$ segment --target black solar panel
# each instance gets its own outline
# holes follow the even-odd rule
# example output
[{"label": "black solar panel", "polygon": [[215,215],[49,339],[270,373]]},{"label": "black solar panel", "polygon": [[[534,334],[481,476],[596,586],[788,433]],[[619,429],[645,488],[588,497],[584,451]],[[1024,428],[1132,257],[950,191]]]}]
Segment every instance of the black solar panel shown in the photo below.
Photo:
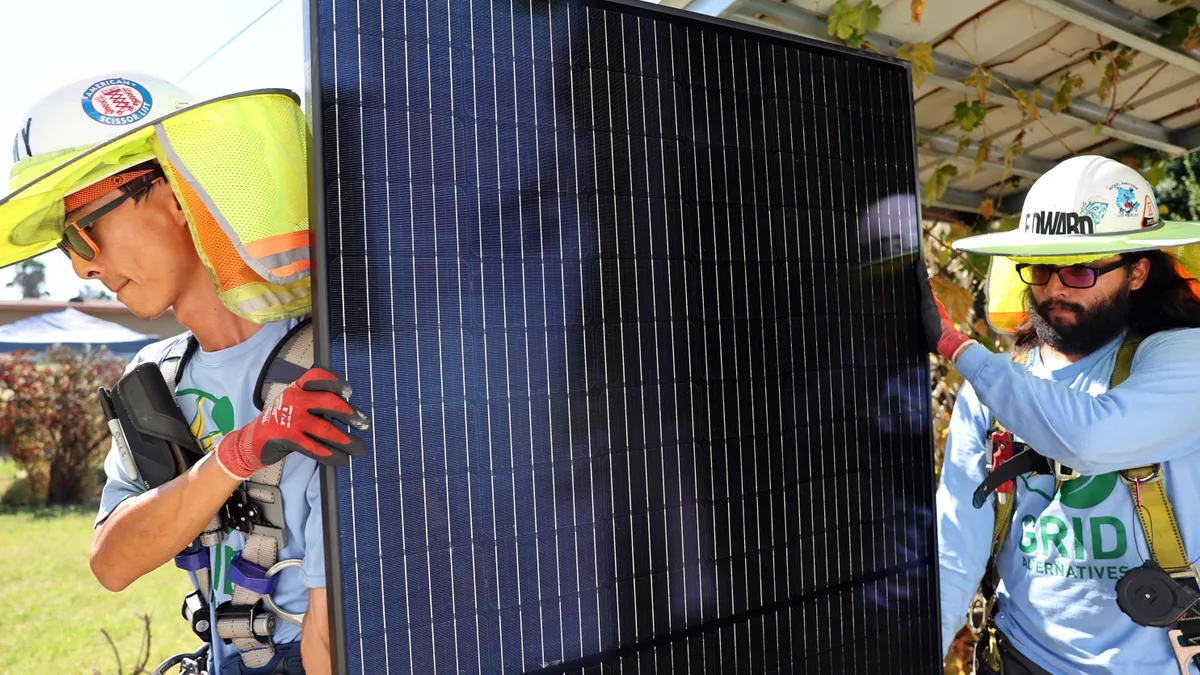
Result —
[{"label": "black solar panel", "polygon": [[646,5],[593,0],[370,2],[315,0],[312,15],[318,200],[323,269],[317,281],[332,365],[348,374],[356,402],[373,413],[372,453],[338,472],[326,506],[341,547],[329,550],[339,672],[928,673],[939,669],[927,359],[917,329],[913,271],[919,227],[910,81],[905,65]]}]

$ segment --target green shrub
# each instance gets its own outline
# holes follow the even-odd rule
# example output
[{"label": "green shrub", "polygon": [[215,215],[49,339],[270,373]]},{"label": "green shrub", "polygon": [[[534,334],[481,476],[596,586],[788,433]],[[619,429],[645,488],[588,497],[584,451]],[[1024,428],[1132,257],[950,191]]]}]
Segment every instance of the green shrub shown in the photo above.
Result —
[{"label": "green shrub", "polygon": [[22,476],[9,483],[0,498],[0,506],[12,508],[37,505],[43,502],[45,498],[37,495],[33,482],[26,476]]},{"label": "green shrub", "polygon": [[113,386],[123,372],[124,362],[105,350],[84,350],[56,347],[40,353],[17,353],[0,359],[0,437],[8,442],[12,457],[26,473],[32,492],[42,497],[45,504],[70,504],[96,497],[96,473],[109,446],[109,432],[95,392],[99,386]]}]

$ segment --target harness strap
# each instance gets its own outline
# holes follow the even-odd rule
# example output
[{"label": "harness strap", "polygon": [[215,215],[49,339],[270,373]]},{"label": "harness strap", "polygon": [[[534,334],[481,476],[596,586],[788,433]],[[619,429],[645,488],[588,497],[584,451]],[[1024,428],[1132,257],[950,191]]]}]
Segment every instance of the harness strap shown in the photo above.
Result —
[{"label": "harness strap", "polygon": [[[254,581],[266,579],[266,572],[276,563],[280,551],[287,541],[270,530],[277,530],[282,534],[282,519],[278,528],[256,524],[251,531],[245,534],[245,545],[239,554],[240,564],[231,567],[230,577],[233,583],[231,605],[234,610],[251,610],[233,612],[227,617],[218,616],[216,630],[217,634],[224,639],[229,639],[241,654],[243,663],[249,668],[259,668],[267,665],[275,655],[275,649],[269,638],[264,642],[257,636],[265,626],[255,625],[265,621],[268,637],[273,631],[276,617],[268,611],[254,612],[264,595],[269,595],[274,586],[273,579],[261,585]],[[283,465],[281,461],[254,472],[248,480],[247,491],[253,503],[263,510],[278,508],[282,514],[282,503],[278,487],[282,475]]]},{"label": "harness strap", "polygon": [[973,495],[973,506],[977,509],[982,507],[986,501],[988,496],[1003,484],[1015,479],[1019,476],[1030,473],[1041,474],[1053,473],[1054,469],[1053,462],[1044,456],[1039,454],[1027,445],[1019,442],[1017,446],[1021,448],[1012,458],[990,471],[984,481],[978,486]]},{"label": "harness strap", "polygon": [[[217,625],[212,627],[215,636],[231,642],[237,648],[246,667],[257,668],[267,665],[276,653],[270,638],[276,624],[276,617],[259,602],[273,591],[277,578],[267,578],[266,573],[278,560],[279,553],[286,545],[282,497],[278,487],[282,475],[283,461],[254,472],[234,496],[246,498],[244,505],[255,516],[244,523],[229,523],[244,533],[245,546],[232,563],[228,572],[233,591],[231,600],[217,609]],[[214,516],[196,541],[201,547],[197,553],[177,555],[176,566],[194,571],[205,611],[211,594],[211,571],[208,565],[208,548],[222,542],[225,520],[221,513],[229,513],[229,501],[226,506]],[[174,389],[181,381],[184,370],[199,347],[195,336],[188,334],[186,339],[173,342],[159,358],[159,366],[164,378]],[[265,374],[275,359],[274,351],[262,370]],[[304,320],[298,328],[304,327],[311,337],[311,323]],[[255,403],[261,400],[262,394],[256,390]],[[293,329],[287,337],[294,337],[297,330]],[[260,375],[260,388],[265,377]]]},{"label": "harness strap", "polygon": [[991,548],[991,554],[993,557],[998,555],[1003,545],[1008,528],[1012,520],[1015,509],[1015,498],[999,501],[998,499],[995,508],[995,522],[993,530],[993,538]]},{"label": "harness strap", "polygon": [[[278,578],[268,577],[268,571],[278,562],[281,551],[287,544],[282,495],[278,487],[284,469],[282,461],[254,472],[245,484],[246,495],[256,513],[251,525],[245,533],[245,545],[229,569],[234,591],[226,612],[218,610],[216,634],[230,641],[240,651],[243,663],[249,668],[265,667],[277,653],[269,637],[274,631],[277,616],[267,609],[263,600],[269,598]],[[266,360],[255,387],[254,403],[260,410],[269,406],[285,387],[313,366],[313,331],[310,319],[303,319],[281,339]]]},{"label": "harness strap", "polygon": [[[171,344],[160,358],[158,365],[164,379],[168,384],[173,392],[180,382],[185,368],[199,347],[198,340],[189,331],[186,335],[186,340],[180,339]],[[219,512],[213,517],[198,538],[200,545],[206,548],[220,543],[223,524]],[[205,598],[209,597],[209,592],[206,568],[204,575],[205,579],[201,580],[199,571],[196,577],[202,588]]]},{"label": "harness strap", "polygon": [[1188,571],[1190,566],[1173,508],[1167,496],[1161,465],[1150,465],[1122,471],[1119,475],[1128,488],[1137,507],[1136,511],[1153,558],[1156,563],[1170,574]]}]

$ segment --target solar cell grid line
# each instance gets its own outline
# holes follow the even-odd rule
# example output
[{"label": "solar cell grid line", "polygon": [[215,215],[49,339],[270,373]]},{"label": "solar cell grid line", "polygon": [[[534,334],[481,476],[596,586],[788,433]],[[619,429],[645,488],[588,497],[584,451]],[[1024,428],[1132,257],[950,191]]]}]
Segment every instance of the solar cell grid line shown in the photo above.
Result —
[{"label": "solar cell grid line", "polygon": [[[927,540],[912,541],[913,514],[930,500],[921,448],[929,433],[892,400],[925,375],[912,344],[910,281],[895,269],[872,281],[859,272],[888,249],[889,231],[915,229],[891,198],[914,193],[909,113],[890,107],[906,86],[903,70],[890,63],[674,13],[603,1],[357,3],[352,0],[315,0],[317,87],[323,93],[325,234],[331,348],[377,419],[374,458],[341,470],[336,491],[344,603],[333,620],[346,648],[346,672],[746,672],[859,670],[884,660],[934,664],[931,550]],[[872,344],[877,336],[898,338],[899,345]],[[877,91],[881,106],[862,102]]]}]

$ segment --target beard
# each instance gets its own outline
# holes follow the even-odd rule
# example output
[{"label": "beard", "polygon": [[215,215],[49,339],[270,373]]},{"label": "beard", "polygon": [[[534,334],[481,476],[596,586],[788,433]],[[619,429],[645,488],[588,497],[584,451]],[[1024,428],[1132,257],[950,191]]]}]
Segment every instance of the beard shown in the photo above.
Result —
[{"label": "beard", "polygon": [[[1047,300],[1037,304],[1030,290],[1027,303],[1031,328],[1042,343],[1063,354],[1084,356],[1090,354],[1117,337],[1127,327],[1131,308],[1129,282],[1127,278],[1120,288],[1113,294],[1100,300],[1089,308],[1073,303],[1057,300]],[[1056,309],[1068,310],[1074,313],[1074,322],[1066,323],[1062,317],[1051,317],[1050,312]]]}]

